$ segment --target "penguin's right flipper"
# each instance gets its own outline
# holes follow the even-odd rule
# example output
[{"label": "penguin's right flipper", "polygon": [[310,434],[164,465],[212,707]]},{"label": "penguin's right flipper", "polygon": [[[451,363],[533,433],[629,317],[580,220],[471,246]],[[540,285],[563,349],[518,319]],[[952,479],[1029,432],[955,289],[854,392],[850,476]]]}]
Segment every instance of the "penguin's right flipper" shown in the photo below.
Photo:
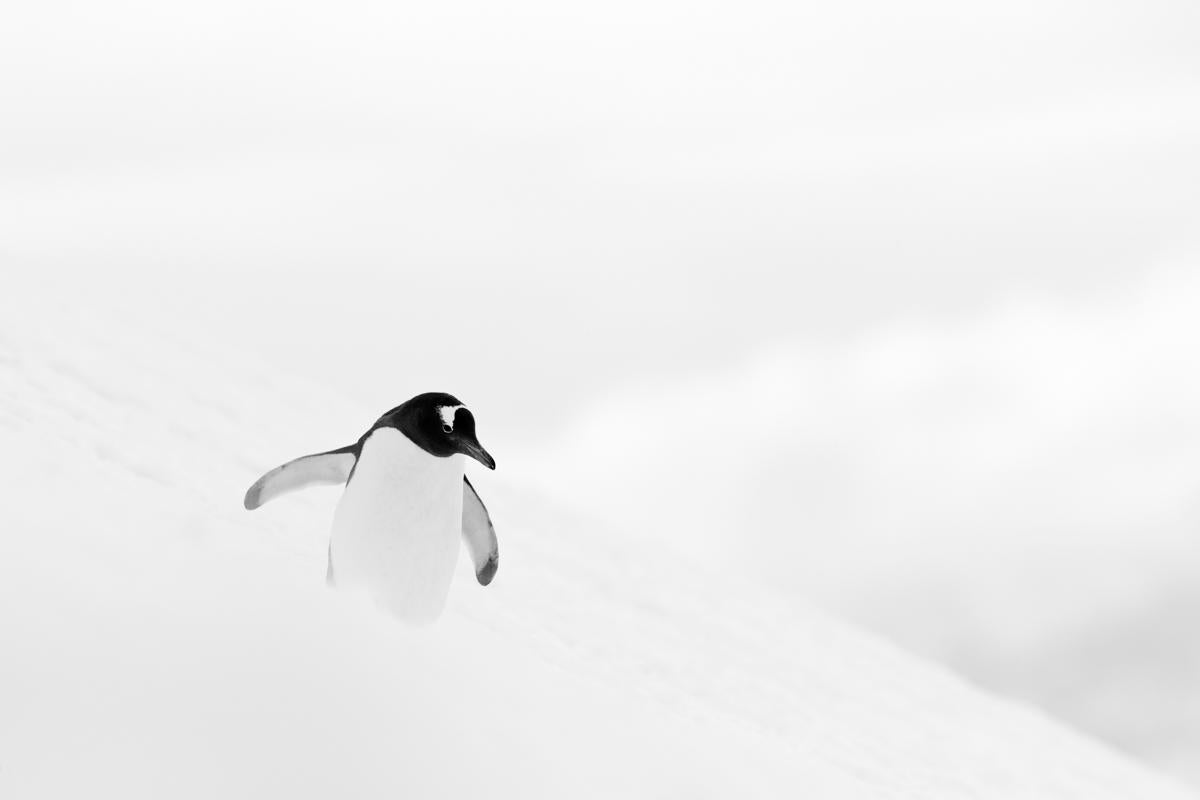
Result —
[{"label": "penguin's right flipper", "polygon": [[462,536],[473,562],[478,582],[485,586],[491,582],[498,568],[498,541],[489,515],[484,505],[468,479],[464,475],[464,486]]},{"label": "penguin's right flipper", "polygon": [[281,495],[313,485],[342,484],[347,483],[357,460],[360,447],[356,444],[332,451],[301,457],[286,463],[266,473],[251,486],[244,497],[244,505],[247,510],[252,510]]}]

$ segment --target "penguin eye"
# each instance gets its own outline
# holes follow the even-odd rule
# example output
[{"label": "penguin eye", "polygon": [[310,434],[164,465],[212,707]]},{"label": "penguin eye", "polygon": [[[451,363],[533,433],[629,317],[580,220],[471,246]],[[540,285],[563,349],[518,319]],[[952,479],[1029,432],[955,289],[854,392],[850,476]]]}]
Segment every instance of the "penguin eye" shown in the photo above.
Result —
[{"label": "penguin eye", "polygon": [[447,424],[443,424],[442,427],[443,432],[448,433],[452,432],[453,428],[451,425]]}]

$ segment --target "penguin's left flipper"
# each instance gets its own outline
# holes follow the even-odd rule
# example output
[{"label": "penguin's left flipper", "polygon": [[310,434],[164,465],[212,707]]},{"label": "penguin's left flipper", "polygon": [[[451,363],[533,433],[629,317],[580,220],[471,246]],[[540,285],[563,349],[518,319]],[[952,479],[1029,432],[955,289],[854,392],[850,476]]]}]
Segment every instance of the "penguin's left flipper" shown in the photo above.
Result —
[{"label": "penguin's left flipper", "polygon": [[480,584],[486,586],[491,582],[498,568],[498,541],[489,515],[484,505],[468,479],[464,475],[464,492],[462,530],[462,536],[473,562],[477,579]]},{"label": "penguin's left flipper", "polygon": [[314,485],[345,484],[348,480],[358,458],[358,445],[351,445],[337,450],[301,457],[286,463],[266,473],[251,486],[244,497],[244,508],[252,510],[283,494]]}]

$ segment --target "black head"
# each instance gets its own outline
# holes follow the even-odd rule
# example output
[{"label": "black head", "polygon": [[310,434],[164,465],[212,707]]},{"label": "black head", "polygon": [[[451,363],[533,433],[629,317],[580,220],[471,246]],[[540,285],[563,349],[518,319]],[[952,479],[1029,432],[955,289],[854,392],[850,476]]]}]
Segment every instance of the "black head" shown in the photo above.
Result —
[{"label": "black head", "polygon": [[490,469],[495,469],[495,461],[476,439],[474,416],[452,395],[434,392],[419,395],[386,413],[373,425],[371,430],[381,427],[395,427],[417,445],[434,456],[447,457],[460,453],[475,459]]}]

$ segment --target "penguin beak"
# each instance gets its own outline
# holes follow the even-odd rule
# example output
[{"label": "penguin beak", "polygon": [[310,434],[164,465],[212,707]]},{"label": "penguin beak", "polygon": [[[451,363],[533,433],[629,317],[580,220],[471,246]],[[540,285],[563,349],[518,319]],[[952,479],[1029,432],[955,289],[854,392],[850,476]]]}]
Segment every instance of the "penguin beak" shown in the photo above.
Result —
[{"label": "penguin beak", "polygon": [[489,469],[494,470],[496,466],[495,460],[490,455],[474,438],[470,440],[462,442],[462,452],[478,461]]}]

